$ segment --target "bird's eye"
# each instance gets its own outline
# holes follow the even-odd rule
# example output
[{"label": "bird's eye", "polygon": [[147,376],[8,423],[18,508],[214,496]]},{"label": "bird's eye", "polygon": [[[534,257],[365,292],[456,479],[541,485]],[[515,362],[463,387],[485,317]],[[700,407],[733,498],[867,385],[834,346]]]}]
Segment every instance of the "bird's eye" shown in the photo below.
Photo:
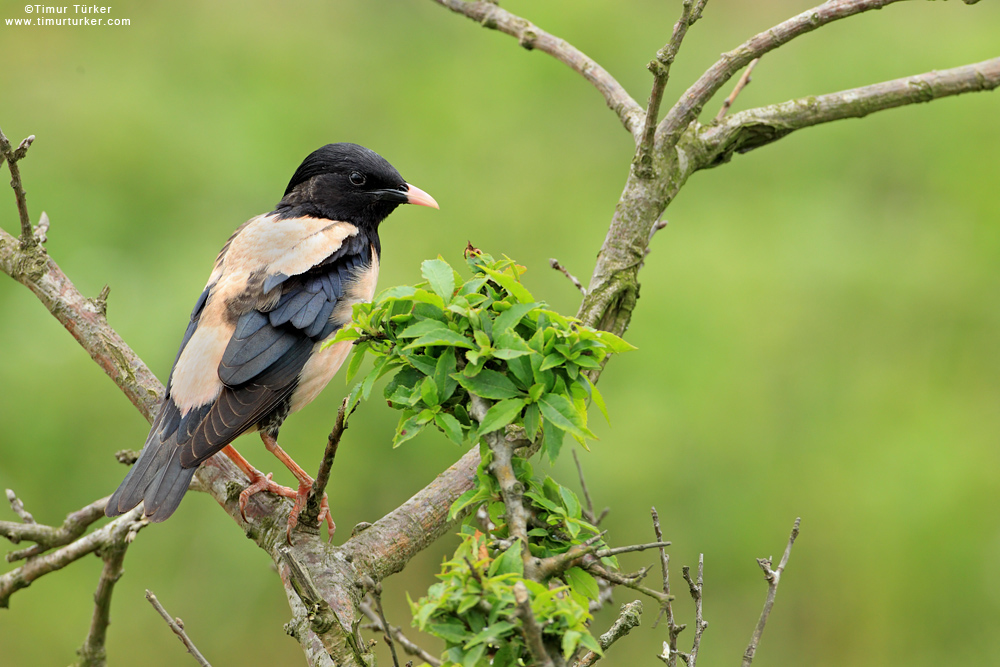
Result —
[{"label": "bird's eye", "polygon": [[361,186],[365,184],[366,180],[365,176],[359,172],[355,171],[350,174],[349,179],[352,184],[356,186]]}]

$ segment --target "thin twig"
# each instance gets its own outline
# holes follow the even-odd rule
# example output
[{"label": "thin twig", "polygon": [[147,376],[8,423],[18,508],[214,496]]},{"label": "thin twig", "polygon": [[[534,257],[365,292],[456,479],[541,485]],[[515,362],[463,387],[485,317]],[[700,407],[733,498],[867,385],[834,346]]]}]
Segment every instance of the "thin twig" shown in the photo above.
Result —
[{"label": "thin twig", "polygon": [[152,592],[147,589],[145,595],[147,599],[166,622],[172,631],[175,633],[185,646],[188,651],[202,667],[211,667],[210,663],[203,656],[188,636],[184,629],[182,619],[176,618],[174,620]]},{"label": "thin twig", "polygon": [[[388,629],[389,625],[385,615],[381,599],[381,594],[382,590],[381,583],[377,583],[368,576],[363,581],[369,593],[375,602],[378,618],[383,628]],[[399,663],[396,651],[394,639],[392,633],[387,630],[384,633],[384,638],[389,647],[394,667],[399,667]]]},{"label": "thin twig", "polygon": [[671,545],[671,542],[662,540],[656,542],[618,547],[597,551],[593,554],[597,557],[600,558],[638,551],[642,551],[656,548],[661,550],[665,547]]},{"label": "thin twig", "polygon": [[528,591],[522,580],[514,584],[514,593],[517,606],[517,613],[522,622],[522,632],[528,649],[532,656],[534,664],[546,667],[553,667],[554,663],[545,648],[542,637],[542,630],[536,620],[532,611]]},{"label": "thin twig", "polygon": [[735,100],[746,85],[752,81],[751,74],[753,70],[761,59],[759,57],[754,59],[750,62],[731,93],[726,99],[716,116],[714,121],[721,121],[728,112]]},{"label": "thin twig", "polygon": [[770,558],[756,560],[763,571],[768,584],[768,592],[762,612],[749,644],[745,652],[742,663],[742,667],[750,667],[775,600],[776,592],[784,569],[789,559],[792,547],[799,533],[801,518],[796,518],[786,548],[777,568],[772,570]]},{"label": "thin twig", "polygon": [[[602,651],[607,651],[616,641],[629,634],[631,630],[640,625],[642,610],[642,604],[639,599],[622,605],[618,617],[610,629],[598,638],[598,642],[601,647]],[[592,651],[587,651],[573,667],[590,667],[603,656]]]},{"label": "thin twig", "polygon": [[341,439],[348,426],[346,410],[349,398],[345,397],[338,410],[336,422],[328,437],[328,442],[317,474],[315,478],[307,500],[306,507],[303,511],[300,520],[303,524],[317,526],[322,502]]},{"label": "thin twig", "polygon": [[651,168],[652,164],[651,153],[653,147],[660,106],[671,68],[688,29],[700,18],[707,0],[697,0],[696,6],[693,0],[683,0],[682,5],[681,16],[675,24],[669,42],[657,52],[656,58],[648,63],[647,68],[655,77],[650,93],[645,113],[643,127],[637,153],[637,170],[648,176],[652,176]]},{"label": "thin twig", "polygon": [[22,141],[17,149],[13,149],[8,139],[0,128],[0,151],[6,159],[12,177],[10,184],[14,192],[20,219],[21,231],[20,243],[22,251],[34,247],[37,243],[32,228],[26,202],[26,193],[22,185],[18,161],[24,158],[28,149],[36,137],[31,135]]},{"label": "thin twig", "polygon": [[640,579],[645,576],[645,572],[641,572],[640,577],[628,577],[607,570],[601,566],[596,562],[585,563],[582,567],[595,576],[605,579],[614,584],[627,587],[640,592],[655,599],[662,604],[664,604],[673,599],[673,596],[655,590],[641,584],[637,583],[636,579]]},{"label": "thin twig", "polygon": [[586,289],[576,277],[572,274],[555,258],[550,258],[549,262],[551,267],[552,268],[563,273],[582,294],[586,297]]},{"label": "thin twig", "polygon": [[361,629],[371,629],[386,634],[390,634],[393,638],[407,654],[414,656],[435,667],[439,667],[443,664],[441,660],[432,655],[408,638],[398,627],[391,625],[384,625],[378,614],[371,607],[369,603],[363,601],[359,607],[361,612],[370,619],[371,623],[362,625]]},{"label": "thin twig", "polygon": [[486,0],[433,0],[456,13],[462,14],[488,28],[497,30],[516,38],[522,47],[542,51],[562,62],[577,72],[598,89],[608,105],[616,114],[624,126],[638,142],[642,122],[643,110],[614,77],[592,59],[566,41],[546,32],[525,19],[515,15]]},{"label": "thin twig", "polygon": [[[686,628],[686,624],[677,624],[675,618],[671,603],[674,598],[670,591],[669,574],[669,556],[663,547],[659,549],[664,599],[661,604],[659,613],[653,625],[654,629],[658,624],[661,618],[666,614],[668,635],[668,641],[664,643],[664,652],[658,657],[670,667],[675,667],[678,654],[677,645],[679,634]],[[651,507],[651,513],[655,535],[658,541],[663,542],[663,535],[658,514],[655,507]]]},{"label": "thin twig", "polygon": [[[24,509],[19,500],[14,497],[12,491],[8,490],[8,498],[13,497],[12,506],[16,503],[27,517],[24,523],[20,523],[0,521],[0,535],[14,543],[25,540],[37,543],[29,548],[8,553],[5,560],[12,562],[41,554],[50,549],[70,543],[84,533],[89,526],[105,516],[104,511],[109,497],[102,498],[68,515],[61,526],[54,527],[36,523]],[[21,513],[15,508],[15,512]]]},{"label": "thin twig", "polygon": [[[6,489],[6,495],[13,511],[21,518],[23,524],[35,524],[36,522],[31,513],[26,510],[21,500],[17,498],[15,492],[11,489]],[[12,539],[11,541],[15,542],[17,541]]]},{"label": "thin twig", "polygon": [[680,654],[688,667],[696,667],[696,662],[702,635],[708,624],[703,617],[703,586],[704,554],[699,554],[697,581],[692,581],[690,574],[690,568],[686,566],[682,568],[683,576],[689,586],[690,593],[695,603],[695,633],[691,651],[688,655]]}]

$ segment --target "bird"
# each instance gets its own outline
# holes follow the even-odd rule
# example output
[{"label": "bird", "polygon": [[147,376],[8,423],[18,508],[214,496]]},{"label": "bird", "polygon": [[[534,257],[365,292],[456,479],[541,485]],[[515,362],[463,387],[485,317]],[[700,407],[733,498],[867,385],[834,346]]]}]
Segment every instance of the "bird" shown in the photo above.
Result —
[{"label": "bird", "polygon": [[[251,218],[236,230],[221,249],[205,287],[196,302],[167,382],[165,394],[139,457],[109,500],[105,512],[110,517],[121,515],[142,503],[145,518],[152,523],[164,521],[176,511],[199,464],[222,451],[250,478],[238,501],[242,515],[251,495],[264,491],[296,499],[287,526],[288,542],[314,481],[276,442],[283,420],[312,401],[334,376],[350,352],[350,340],[323,347],[352,317],[352,305],[373,299],[381,259],[380,223],[402,203],[439,208],[432,195],[406,182],[389,162],[372,150],[349,142],[324,145],[307,156],[295,171],[274,211]],[[298,490],[278,485],[243,458],[230,444],[237,436],[257,430],[265,446],[297,477]],[[327,522],[331,536],[335,527],[324,495],[319,519]]]}]

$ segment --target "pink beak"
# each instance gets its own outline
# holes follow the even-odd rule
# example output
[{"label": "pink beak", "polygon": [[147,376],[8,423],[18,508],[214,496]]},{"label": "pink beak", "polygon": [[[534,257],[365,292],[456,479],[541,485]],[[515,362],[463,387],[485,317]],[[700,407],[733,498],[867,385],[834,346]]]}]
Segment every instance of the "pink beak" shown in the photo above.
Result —
[{"label": "pink beak", "polygon": [[439,209],[439,205],[432,196],[414,185],[407,183],[407,203]]}]

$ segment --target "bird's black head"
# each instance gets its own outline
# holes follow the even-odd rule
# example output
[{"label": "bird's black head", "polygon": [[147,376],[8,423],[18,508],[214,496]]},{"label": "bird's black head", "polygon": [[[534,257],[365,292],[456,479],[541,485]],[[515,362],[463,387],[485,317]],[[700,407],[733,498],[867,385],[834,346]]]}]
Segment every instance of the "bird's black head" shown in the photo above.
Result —
[{"label": "bird's black head", "polygon": [[409,203],[439,208],[430,195],[404,181],[396,169],[377,153],[361,146],[349,143],[337,143],[324,146],[311,153],[298,168],[291,179],[276,212],[283,217],[306,215],[349,222],[358,226],[374,230],[400,204]]}]

